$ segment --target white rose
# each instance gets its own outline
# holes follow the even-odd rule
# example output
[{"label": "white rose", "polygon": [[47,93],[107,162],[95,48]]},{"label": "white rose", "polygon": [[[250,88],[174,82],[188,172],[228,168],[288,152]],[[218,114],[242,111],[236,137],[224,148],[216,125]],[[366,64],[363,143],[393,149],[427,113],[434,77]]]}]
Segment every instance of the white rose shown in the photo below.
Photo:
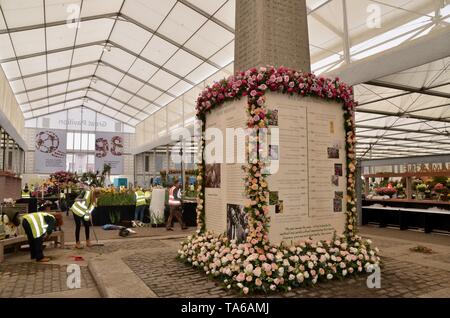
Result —
[{"label": "white rose", "polygon": [[330,280],[334,277],[333,276],[331,273],[327,275],[327,279]]}]

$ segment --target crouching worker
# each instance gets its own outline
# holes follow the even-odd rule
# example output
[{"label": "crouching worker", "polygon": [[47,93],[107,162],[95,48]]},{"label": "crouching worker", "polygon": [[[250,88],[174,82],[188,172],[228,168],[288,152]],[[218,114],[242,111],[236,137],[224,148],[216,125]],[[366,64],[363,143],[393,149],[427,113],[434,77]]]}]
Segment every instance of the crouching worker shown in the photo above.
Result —
[{"label": "crouching worker", "polygon": [[35,213],[29,213],[23,216],[22,225],[27,236],[29,245],[30,247],[31,259],[34,259],[38,262],[47,262],[51,260],[43,255],[43,242],[49,237],[56,227],[57,223],[55,217],[49,213],[43,212],[37,212]]}]

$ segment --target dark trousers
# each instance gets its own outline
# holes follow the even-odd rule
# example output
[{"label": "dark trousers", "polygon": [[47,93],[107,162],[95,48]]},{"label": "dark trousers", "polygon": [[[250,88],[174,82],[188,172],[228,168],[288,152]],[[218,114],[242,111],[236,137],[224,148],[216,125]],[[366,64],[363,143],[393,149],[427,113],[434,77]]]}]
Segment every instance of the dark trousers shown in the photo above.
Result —
[{"label": "dark trousers", "polygon": [[43,239],[44,235],[38,238],[34,238],[33,235],[30,225],[27,220],[24,219],[22,222],[22,225],[27,236],[28,241],[30,249],[31,257],[31,259],[35,259],[38,261],[44,258],[43,251]]},{"label": "dark trousers", "polygon": [[176,219],[180,224],[182,228],[186,228],[182,219],[181,209],[181,205],[170,205],[170,213],[166,224],[166,228],[171,228],[173,225],[173,218],[177,218]]},{"label": "dark trousers", "polygon": [[73,214],[76,226],[75,231],[76,242],[80,242],[80,237],[81,223],[83,223],[85,230],[85,234],[86,240],[89,240],[90,229],[90,225],[89,221],[85,221],[84,218],[79,216],[74,213]]},{"label": "dark trousers", "polygon": [[136,206],[135,211],[135,218],[133,219],[143,222],[144,217],[145,205],[139,205],[141,206]]}]

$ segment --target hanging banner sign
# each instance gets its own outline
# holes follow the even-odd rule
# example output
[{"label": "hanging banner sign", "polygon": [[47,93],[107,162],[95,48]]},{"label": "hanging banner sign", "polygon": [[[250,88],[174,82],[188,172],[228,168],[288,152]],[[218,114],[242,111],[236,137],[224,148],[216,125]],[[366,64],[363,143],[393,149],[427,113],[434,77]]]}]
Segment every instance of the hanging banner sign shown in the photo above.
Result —
[{"label": "hanging banner sign", "polygon": [[42,130],[37,133],[35,137],[35,173],[52,173],[58,171],[66,171],[66,130]]},{"label": "hanging banner sign", "polygon": [[123,174],[123,162],[124,140],[123,135],[115,133],[99,132],[96,133],[95,154],[95,169],[101,171],[102,171],[105,163],[111,166],[111,175],[119,175]]}]

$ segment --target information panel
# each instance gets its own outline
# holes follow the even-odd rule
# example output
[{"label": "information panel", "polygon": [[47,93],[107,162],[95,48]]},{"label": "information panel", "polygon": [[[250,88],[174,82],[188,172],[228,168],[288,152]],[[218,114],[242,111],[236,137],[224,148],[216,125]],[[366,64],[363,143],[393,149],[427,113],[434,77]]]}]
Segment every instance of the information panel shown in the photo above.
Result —
[{"label": "information panel", "polygon": [[[269,197],[270,222],[269,235],[270,241],[276,243],[284,242],[289,243],[310,238],[315,240],[331,238],[334,232],[342,234],[345,223],[346,189],[346,169],[345,132],[342,106],[340,104],[307,97],[302,98],[268,93],[266,96],[269,124],[268,150],[269,166],[267,179],[270,192]],[[226,104],[208,114],[206,120],[206,129],[219,129],[223,136],[223,154],[214,154],[223,158],[222,163],[211,162],[206,165],[205,209],[206,229],[218,233],[227,233],[228,237],[241,241],[245,240],[247,224],[247,219],[243,210],[245,199],[244,172],[242,168],[243,163],[227,163],[226,157],[232,146],[236,156],[239,146],[235,140],[230,140],[227,129],[246,128],[246,100],[241,100]],[[206,153],[209,145],[215,138],[207,138]],[[276,131],[278,138],[272,138]]]},{"label": "information panel", "polygon": [[34,155],[35,173],[53,173],[57,171],[66,171],[66,130],[42,130],[37,132],[35,139],[35,151]]}]

